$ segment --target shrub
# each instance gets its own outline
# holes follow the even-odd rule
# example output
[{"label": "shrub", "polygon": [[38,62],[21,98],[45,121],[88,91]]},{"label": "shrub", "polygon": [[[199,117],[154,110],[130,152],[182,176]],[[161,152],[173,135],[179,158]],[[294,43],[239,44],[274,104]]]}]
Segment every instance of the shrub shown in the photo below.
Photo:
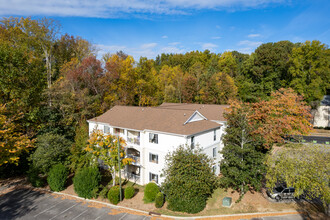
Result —
[{"label": "shrub", "polygon": [[67,168],[63,165],[62,164],[58,164],[54,166],[53,166],[50,171],[47,178],[47,181],[49,185],[51,190],[56,191],[61,191],[65,189],[65,184],[67,179],[68,173],[69,173]]},{"label": "shrub", "polygon": [[129,186],[125,188],[124,195],[125,199],[129,199],[133,197],[135,192],[135,190],[133,186]]},{"label": "shrub", "polygon": [[152,182],[151,182],[147,184],[144,191],[144,199],[143,199],[146,203],[153,202],[155,200],[157,193],[161,192],[160,191],[159,188],[156,183]]},{"label": "shrub", "polygon": [[115,205],[117,205],[119,203],[120,199],[120,190],[119,186],[114,186],[109,190],[108,194],[108,198],[110,202],[111,203]]},{"label": "shrub", "polygon": [[196,213],[201,211],[205,208],[207,199],[211,196],[216,186],[216,178],[212,170],[212,160],[202,152],[200,148],[191,149],[189,146],[179,146],[174,152],[170,153],[166,156],[166,168],[162,173],[167,177],[162,185],[163,192],[166,196],[167,208],[173,211],[177,211],[191,213]]},{"label": "shrub", "polygon": [[99,187],[97,187],[93,189],[91,193],[92,198],[97,199],[99,195]]},{"label": "shrub", "polygon": [[93,197],[92,192],[93,190],[99,186],[99,183],[101,179],[101,176],[99,171],[97,167],[86,167],[77,172],[73,179],[74,189],[78,196],[89,199]]},{"label": "shrub", "polygon": [[39,176],[39,170],[36,168],[32,167],[32,169],[31,167],[27,173],[28,179],[28,180],[31,184],[32,186],[36,187],[40,187],[44,186],[45,181]]},{"label": "shrub", "polygon": [[107,196],[109,189],[107,186],[104,186],[102,190],[100,191],[99,196],[103,199],[107,198]]},{"label": "shrub", "polygon": [[59,164],[64,164],[68,163],[68,157],[70,153],[69,149],[73,143],[67,139],[63,136],[56,134],[47,133],[47,134],[40,135],[37,137],[36,148],[35,152],[30,156],[30,160],[33,164],[33,166],[39,169],[41,173],[45,174],[49,172],[50,168],[54,165]]},{"label": "shrub", "polygon": [[155,207],[157,208],[161,208],[164,204],[164,194],[161,192],[160,192],[156,195],[155,202]]}]

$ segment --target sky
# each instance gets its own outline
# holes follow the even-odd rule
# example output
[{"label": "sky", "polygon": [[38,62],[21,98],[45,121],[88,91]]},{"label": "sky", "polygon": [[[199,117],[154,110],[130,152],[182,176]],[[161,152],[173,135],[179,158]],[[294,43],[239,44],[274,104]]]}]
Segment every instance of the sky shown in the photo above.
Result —
[{"label": "sky", "polygon": [[0,0],[0,17],[18,16],[38,18],[49,17],[59,21],[61,25],[61,33],[79,36],[91,42],[97,48],[99,59],[105,52],[115,53],[121,50],[138,60],[141,56],[154,59],[159,53],[184,53],[197,50],[202,51],[207,49],[215,53],[236,50],[240,52],[251,54],[261,43],[275,42],[283,40],[288,40],[295,43],[316,40],[328,45],[330,41],[330,0],[324,0],[194,0],[92,0]]}]

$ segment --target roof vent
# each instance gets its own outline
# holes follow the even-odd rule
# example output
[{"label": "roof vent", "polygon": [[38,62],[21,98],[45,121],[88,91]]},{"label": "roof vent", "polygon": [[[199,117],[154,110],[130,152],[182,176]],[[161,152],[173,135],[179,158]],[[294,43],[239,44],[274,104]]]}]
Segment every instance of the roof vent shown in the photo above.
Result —
[{"label": "roof vent", "polygon": [[184,113],[184,116],[186,116],[186,113]]}]

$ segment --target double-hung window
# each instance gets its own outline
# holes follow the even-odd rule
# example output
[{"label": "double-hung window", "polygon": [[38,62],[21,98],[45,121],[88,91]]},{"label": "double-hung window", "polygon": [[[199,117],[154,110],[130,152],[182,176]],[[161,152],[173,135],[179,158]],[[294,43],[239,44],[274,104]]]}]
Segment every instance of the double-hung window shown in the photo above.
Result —
[{"label": "double-hung window", "polygon": [[149,134],[149,142],[152,143],[158,144],[158,134],[150,133]]},{"label": "double-hung window", "polygon": [[158,164],[158,155],[156,154],[149,153],[149,162],[150,162]]},{"label": "double-hung window", "polygon": [[216,157],[217,153],[217,148],[215,148],[217,147],[213,148],[213,157]]},{"label": "double-hung window", "polygon": [[158,183],[158,175],[157,174],[149,173],[149,180],[150,182],[153,181],[157,183]]},{"label": "double-hung window", "polygon": [[109,134],[110,132],[110,127],[108,126],[104,126],[104,132],[105,134]]},{"label": "double-hung window", "polygon": [[195,145],[195,139],[193,135],[191,138],[191,149],[194,149]]},{"label": "double-hung window", "polygon": [[213,138],[215,142],[216,140],[216,130],[214,130],[214,138]]}]

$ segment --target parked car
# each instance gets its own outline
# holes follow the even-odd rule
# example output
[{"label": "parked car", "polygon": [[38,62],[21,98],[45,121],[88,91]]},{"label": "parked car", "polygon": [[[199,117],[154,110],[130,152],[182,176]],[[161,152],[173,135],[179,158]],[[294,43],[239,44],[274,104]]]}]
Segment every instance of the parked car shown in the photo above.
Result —
[{"label": "parked car", "polygon": [[280,186],[275,188],[271,191],[267,191],[268,196],[272,198],[273,199],[277,199],[275,200],[279,201],[283,199],[291,199],[295,198],[294,194],[295,190],[293,187],[286,187]]}]

